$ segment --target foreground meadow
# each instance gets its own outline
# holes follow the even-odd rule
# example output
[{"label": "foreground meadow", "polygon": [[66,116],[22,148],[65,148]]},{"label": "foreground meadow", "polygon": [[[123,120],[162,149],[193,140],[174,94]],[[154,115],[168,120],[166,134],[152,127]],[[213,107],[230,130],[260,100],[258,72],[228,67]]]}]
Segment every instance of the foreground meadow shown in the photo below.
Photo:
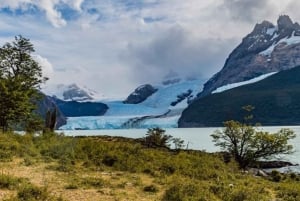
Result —
[{"label": "foreground meadow", "polygon": [[7,133],[0,135],[0,200],[51,200],[55,201],[62,200],[70,201],[83,200],[91,201],[100,200],[117,201],[138,200],[187,201],[284,201],[300,201],[300,176],[292,173],[284,175],[274,171],[267,177],[258,176],[253,173],[241,171],[233,160],[226,158],[220,153],[213,154],[200,151],[182,150],[170,150],[166,148],[148,148],[142,144],[143,140],[137,140],[121,138],[101,137],[66,137],[62,134],[48,133],[38,136]]}]

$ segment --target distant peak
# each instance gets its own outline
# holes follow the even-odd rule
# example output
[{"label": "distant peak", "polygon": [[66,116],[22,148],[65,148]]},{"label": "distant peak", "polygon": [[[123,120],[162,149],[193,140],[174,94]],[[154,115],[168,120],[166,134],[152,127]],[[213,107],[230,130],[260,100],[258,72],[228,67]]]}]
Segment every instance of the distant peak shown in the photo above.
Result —
[{"label": "distant peak", "polygon": [[294,25],[293,21],[292,21],[288,15],[283,15],[279,16],[279,17],[277,21],[278,27],[279,30],[292,29],[293,29]]},{"label": "distant peak", "polygon": [[265,33],[267,30],[268,29],[276,27],[270,22],[265,20],[266,21],[261,22],[263,23],[258,23],[256,24],[252,33],[254,34],[258,34]]},{"label": "distant peak", "polygon": [[293,25],[293,21],[291,19],[288,15],[280,15],[277,21],[277,24],[280,25]]}]

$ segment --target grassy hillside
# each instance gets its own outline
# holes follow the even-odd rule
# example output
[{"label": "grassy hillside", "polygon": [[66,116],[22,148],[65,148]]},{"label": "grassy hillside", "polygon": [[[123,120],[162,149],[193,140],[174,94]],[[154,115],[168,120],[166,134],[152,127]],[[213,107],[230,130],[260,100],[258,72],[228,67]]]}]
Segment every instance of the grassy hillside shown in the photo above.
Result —
[{"label": "grassy hillside", "polygon": [[106,137],[72,138],[49,133],[41,136],[34,136],[27,134],[23,136],[12,134],[0,134],[0,200],[8,200],[12,201],[21,200],[51,200],[55,201],[68,200],[72,201],[81,200],[98,200],[113,201],[138,200],[153,201],[157,200],[168,201],[253,201],[289,200],[293,201],[300,200],[300,188],[299,184],[300,176],[293,174],[282,175],[276,172],[272,176],[264,178],[241,172],[233,161],[225,163],[221,154],[211,154],[200,151],[173,151],[166,149],[152,149],[144,147],[138,141],[127,139]]},{"label": "grassy hillside", "polygon": [[293,69],[282,71],[259,82],[243,86],[219,93],[210,95],[195,101],[184,111],[179,121],[179,127],[208,126],[221,126],[224,121],[231,120],[242,120],[245,114],[242,110],[242,107],[246,105],[251,105],[255,107],[253,113],[255,122],[259,122],[263,125],[300,125],[300,67],[295,67]]}]

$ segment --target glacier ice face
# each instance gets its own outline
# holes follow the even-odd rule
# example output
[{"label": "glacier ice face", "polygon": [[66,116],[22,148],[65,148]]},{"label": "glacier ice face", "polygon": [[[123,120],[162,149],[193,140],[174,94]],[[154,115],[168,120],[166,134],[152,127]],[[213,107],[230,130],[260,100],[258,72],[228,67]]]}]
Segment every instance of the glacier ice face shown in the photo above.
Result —
[{"label": "glacier ice face", "polygon": [[[109,108],[104,116],[84,117],[71,117],[67,119],[67,124],[60,128],[63,130],[70,130],[83,129],[87,130],[100,129],[122,129],[129,122],[136,119],[138,123],[133,124],[138,128],[150,128],[154,127],[171,128],[178,128],[177,123],[183,109],[187,107],[187,101],[188,97],[186,97],[179,99],[180,96],[190,90],[192,91],[190,96],[195,97],[202,89],[204,81],[195,79],[197,80],[191,80],[183,81],[167,85],[156,86],[158,91],[147,98],[144,102],[137,104],[125,104],[121,101],[110,101],[104,102]],[[173,101],[178,101],[178,105],[170,106]]]}]

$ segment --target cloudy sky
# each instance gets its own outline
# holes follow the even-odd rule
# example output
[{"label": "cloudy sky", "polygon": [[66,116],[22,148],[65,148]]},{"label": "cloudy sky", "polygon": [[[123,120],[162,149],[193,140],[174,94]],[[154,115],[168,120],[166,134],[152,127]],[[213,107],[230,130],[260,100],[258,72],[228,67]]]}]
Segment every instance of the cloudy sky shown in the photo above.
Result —
[{"label": "cloudy sky", "polygon": [[31,40],[36,50],[34,57],[43,65],[45,75],[51,78],[48,84],[59,83],[69,84],[74,82],[96,90],[107,96],[125,96],[140,84],[149,83],[157,83],[170,72],[176,72],[181,75],[207,79],[221,69],[229,53],[240,43],[242,38],[252,30],[255,24],[264,20],[268,20],[275,23],[280,14],[288,14],[295,21],[300,22],[300,2],[296,0],[287,0],[283,1],[273,0],[0,0],[0,45],[13,40],[16,35],[22,35]]}]

